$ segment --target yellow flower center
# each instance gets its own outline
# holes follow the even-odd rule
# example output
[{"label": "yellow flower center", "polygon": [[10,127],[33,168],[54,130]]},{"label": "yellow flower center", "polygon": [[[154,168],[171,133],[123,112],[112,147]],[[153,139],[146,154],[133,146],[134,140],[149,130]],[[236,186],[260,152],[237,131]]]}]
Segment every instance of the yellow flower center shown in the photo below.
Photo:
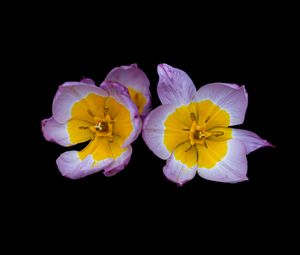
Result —
[{"label": "yellow flower center", "polygon": [[90,130],[95,133],[96,136],[105,137],[107,137],[111,142],[113,139],[113,126],[114,122],[111,119],[110,115],[107,113],[105,113],[105,117],[104,118],[96,117],[95,115],[94,120],[95,124],[94,126],[90,126]]},{"label": "yellow flower center", "polygon": [[196,144],[204,144],[207,148],[206,139],[212,136],[217,137],[224,135],[224,132],[220,131],[208,131],[206,130],[207,126],[207,122],[209,118],[209,116],[203,125],[197,125],[196,120],[194,113],[191,113],[192,125],[189,131],[190,131],[189,136],[191,146],[195,145]]},{"label": "yellow flower center", "polygon": [[71,145],[91,140],[90,142],[83,150],[78,153],[81,160],[84,160],[88,155],[92,155],[95,162],[109,158],[117,159],[126,149],[122,147],[124,142],[131,134],[134,128],[129,109],[112,97],[105,97],[91,93],[74,104],[71,111],[71,119],[68,121],[67,130],[70,137]]},{"label": "yellow flower center", "polygon": [[228,146],[227,141],[232,138],[232,133],[230,128],[228,128],[230,121],[230,117],[227,112],[209,100],[205,100],[200,102],[193,102],[188,105],[183,105],[176,108],[166,119],[164,123],[164,143],[168,151],[174,154],[175,159],[180,161],[189,167],[191,167],[197,164],[199,168],[204,167],[209,169],[216,165],[226,155]]}]

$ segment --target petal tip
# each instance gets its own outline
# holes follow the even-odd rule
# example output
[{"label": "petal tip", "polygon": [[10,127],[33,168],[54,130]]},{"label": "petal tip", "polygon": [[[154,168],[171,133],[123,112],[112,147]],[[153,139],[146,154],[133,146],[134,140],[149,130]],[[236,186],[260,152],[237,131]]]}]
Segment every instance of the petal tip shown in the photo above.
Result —
[{"label": "petal tip", "polygon": [[164,70],[170,66],[164,63],[160,63],[162,64],[158,64],[157,69],[158,73],[161,73],[162,71],[166,71]]},{"label": "petal tip", "polygon": [[46,141],[53,142],[53,140],[50,134],[49,133],[47,126],[48,121],[52,118],[47,118],[49,119],[45,119],[41,121],[41,128],[43,136],[44,137]]},{"label": "petal tip", "polygon": [[94,80],[90,79],[92,78],[82,77],[81,81],[79,82],[84,83],[91,85],[95,85],[95,84]]},{"label": "petal tip", "polygon": [[47,123],[48,119],[43,119],[41,122],[41,126],[44,127]]},{"label": "petal tip", "polygon": [[266,140],[264,140],[266,148],[267,147],[277,148],[276,147],[276,146]]},{"label": "petal tip", "polygon": [[242,181],[249,181],[249,179],[246,175],[243,180],[242,178]]},{"label": "petal tip", "polygon": [[138,68],[138,67],[137,63],[132,63],[134,64],[129,65],[134,68]]}]

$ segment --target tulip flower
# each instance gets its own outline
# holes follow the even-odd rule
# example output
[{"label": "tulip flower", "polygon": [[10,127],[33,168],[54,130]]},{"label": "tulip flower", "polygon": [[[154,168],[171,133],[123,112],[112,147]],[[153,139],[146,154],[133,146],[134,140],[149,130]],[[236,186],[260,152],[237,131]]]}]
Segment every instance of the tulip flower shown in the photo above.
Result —
[{"label": "tulip flower", "polygon": [[232,128],[231,126],[238,125],[243,123],[248,102],[248,95],[244,86],[224,83],[212,83],[201,87],[198,91],[190,78],[184,71],[172,67],[166,64],[160,64],[158,68],[159,79],[157,90],[162,105],[151,111],[143,123],[143,137],[145,142],[155,155],[167,161],[163,171],[164,175],[171,181],[181,185],[194,178],[197,172],[203,178],[214,181],[230,183],[235,183],[247,180],[247,154],[263,146],[273,146],[269,143],[250,131]]},{"label": "tulip flower", "polygon": [[[149,81],[144,73],[135,65],[115,68],[108,76],[109,76],[99,87],[90,79],[84,79],[80,82],[66,82],[59,87],[54,99],[52,108],[53,116],[42,121],[42,131],[46,140],[55,142],[63,146],[71,146],[80,143],[89,141],[88,145],[81,151],[70,150],[60,155],[56,162],[59,170],[63,176],[73,179],[77,179],[103,170],[105,176],[112,176],[124,169],[131,157],[132,151],[131,143],[137,138],[141,131],[142,122],[141,115],[146,114],[150,107],[150,102]],[[126,84],[122,84],[121,81],[126,81]],[[132,94],[135,98],[130,98]]]}]

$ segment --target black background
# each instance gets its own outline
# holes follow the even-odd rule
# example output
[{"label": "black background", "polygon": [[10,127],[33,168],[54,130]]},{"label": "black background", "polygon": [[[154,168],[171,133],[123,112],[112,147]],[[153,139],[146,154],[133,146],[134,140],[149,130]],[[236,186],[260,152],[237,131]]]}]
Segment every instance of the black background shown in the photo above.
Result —
[{"label": "black background", "polygon": [[[30,109],[19,117],[30,121],[28,132],[29,141],[23,147],[22,153],[25,157],[26,167],[17,170],[18,176],[13,179],[11,189],[20,189],[21,204],[38,217],[47,212],[69,222],[71,218],[87,220],[88,216],[110,222],[121,219],[136,223],[141,219],[163,221],[162,226],[169,224],[175,227],[187,224],[204,224],[212,219],[222,223],[231,222],[252,225],[248,222],[260,220],[274,228],[272,215],[277,215],[277,225],[280,218],[277,213],[283,208],[290,211],[290,195],[295,187],[289,184],[292,178],[291,170],[287,159],[291,151],[285,138],[284,121],[290,117],[284,110],[283,101],[294,86],[289,77],[294,72],[287,65],[294,56],[291,46],[293,32],[290,21],[283,18],[285,10],[281,13],[271,8],[250,9],[241,7],[227,11],[213,7],[206,9],[179,6],[157,7],[152,11],[146,6],[138,6],[139,10],[129,8],[115,7],[95,9],[91,8],[85,9],[54,8],[48,12],[44,10],[27,19],[17,37],[15,49],[18,53],[18,57],[13,66],[19,66],[23,82],[19,85],[22,92],[21,101],[26,94],[26,105]],[[276,148],[263,148],[248,155],[248,173],[249,181],[237,184],[226,184],[207,181],[197,176],[191,181],[180,187],[165,178],[162,171],[165,161],[159,159],[149,150],[140,136],[133,144],[133,153],[130,163],[122,172],[111,178],[104,177],[101,172],[79,180],[70,180],[60,175],[55,162],[56,158],[67,149],[56,144],[45,141],[41,132],[40,121],[51,116],[52,100],[59,85],[66,81],[77,81],[84,77],[93,78],[98,85],[113,67],[136,63],[150,78],[153,107],[160,105],[156,91],[158,79],[156,68],[159,63],[166,63],[183,70],[189,74],[197,88],[205,84],[218,81],[245,85],[249,96],[249,104],[244,124],[239,127],[250,130],[272,143]],[[84,148],[78,144],[77,149]]]}]

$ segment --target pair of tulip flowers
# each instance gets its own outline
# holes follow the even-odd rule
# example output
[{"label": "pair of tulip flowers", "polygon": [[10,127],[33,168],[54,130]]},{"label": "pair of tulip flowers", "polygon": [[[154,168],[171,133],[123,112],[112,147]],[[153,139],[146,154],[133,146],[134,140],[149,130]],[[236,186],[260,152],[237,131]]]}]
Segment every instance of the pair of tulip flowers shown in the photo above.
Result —
[{"label": "pair of tulip flowers", "polygon": [[213,83],[202,86],[197,91],[193,82],[187,74],[183,71],[165,64],[160,64],[157,69],[159,77],[157,88],[158,95],[162,105],[151,111],[151,96],[149,88],[150,83],[146,75],[137,65],[115,67],[98,87],[93,80],[85,78],[79,82],[64,82],[58,89],[53,101],[51,118],[42,121],[42,131],[46,140],[55,142],[63,146],[70,146],[80,143],[89,141],[88,145],[81,151],[70,150],[60,155],[56,161],[58,168],[62,175],[72,179],[77,179],[101,171],[107,176],[112,176],[123,170],[130,160],[132,152],[131,144],[141,133],[146,144],[155,155],[167,161],[163,169],[164,176],[171,181],[181,185],[192,179],[197,173],[202,177],[208,180],[230,183],[235,183],[247,180],[247,154],[261,147],[272,145],[252,132],[230,127],[243,123],[248,102],[248,95],[244,86],[224,83]]}]

